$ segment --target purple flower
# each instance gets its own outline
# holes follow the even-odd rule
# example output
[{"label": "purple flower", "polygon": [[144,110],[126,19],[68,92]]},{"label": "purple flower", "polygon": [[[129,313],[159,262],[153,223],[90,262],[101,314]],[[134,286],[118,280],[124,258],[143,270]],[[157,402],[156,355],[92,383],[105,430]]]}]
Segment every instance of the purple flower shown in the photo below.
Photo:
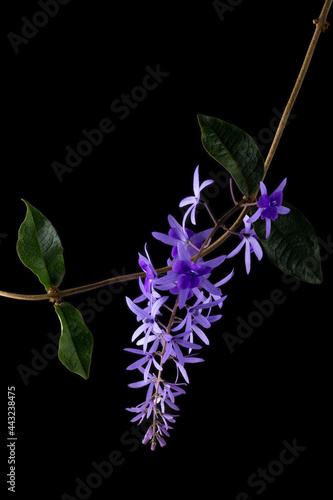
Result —
[{"label": "purple flower", "polygon": [[[210,299],[212,299],[217,300],[222,294],[220,290],[219,289],[220,286],[225,284],[226,283],[232,278],[234,274],[234,270],[232,270],[226,277],[220,280],[216,283],[213,285],[219,290],[219,294],[218,295],[214,294],[210,294],[209,300]],[[219,306],[221,308],[222,306],[222,302]],[[227,297],[225,296],[223,300]]]},{"label": "purple flower", "polygon": [[184,383],[171,383],[164,380],[162,380],[163,385],[164,389],[164,400],[167,396],[173,404],[175,401],[175,397],[181,394],[185,394],[185,390],[180,387],[180,385],[187,385]]},{"label": "purple flower", "polygon": [[131,422],[135,422],[138,421],[138,425],[140,425],[144,419],[149,418],[150,415],[154,408],[153,399],[148,400],[147,398],[147,400],[142,403],[141,403],[135,407],[127,408],[125,409],[128,411],[135,413],[137,413],[137,415],[131,419]]},{"label": "purple flower", "polygon": [[[157,384],[157,379],[156,375],[148,374],[147,380],[142,380],[127,385],[131,388],[140,388],[148,385],[146,396],[146,400],[135,407],[127,408],[126,409],[131,412],[138,413],[131,421],[132,422],[140,420],[139,425],[144,418],[149,418],[153,410],[154,412],[154,400],[153,393],[155,392]],[[139,371],[144,374],[144,370],[142,367],[138,367]]]},{"label": "purple flower", "polygon": [[170,225],[170,229],[167,235],[157,232],[153,232],[152,235],[157,239],[168,245],[172,245],[172,249],[171,254],[174,259],[178,256],[178,251],[177,247],[180,242],[185,246],[186,246],[188,251],[191,256],[195,255],[202,245],[210,233],[211,229],[204,230],[196,234],[191,230],[182,226],[175,220],[173,216],[169,215],[168,220]]},{"label": "purple flower", "polygon": [[[194,305],[188,308],[187,314],[181,323],[172,329],[172,331],[178,331],[186,325],[186,331],[190,332],[189,337],[191,342],[193,342],[193,332],[196,333],[201,340],[203,342],[207,345],[209,345],[209,340],[203,331],[196,325],[199,325],[205,328],[210,328],[212,322],[216,321],[221,318],[221,315],[214,316],[210,317],[210,311],[212,307],[217,306],[221,307],[223,302],[226,297],[222,297],[216,301],[212,301],[208,300],[201,294]],[[202,309],[209,309],[209,312],[207,316],[202,315]],[[191,347],[189,351],[191,353]]]},{"label": "purple flower", "polygon": [[173,267],[173,271],[179,276],[177,281],[177,285],[180,290],[192,289],[200,285],[200,277],[207,274],[211,272],[212,268],[201,264],[195,263],[191,261],[189,262],[185,260],[178,260]]},{"label": "purple flower", "polygon": [[156,286],[162,290],[169,290],[175,294],[179,294],[179,308],[182,309],[189,297],[193,296],[193,289],[200,287],[202,287],[210,293],[219,295],[219,290],[210,283],[207,278],[209,277],[211,271],[225,260],[225,256],[218,257],[204,263],[201,258],[197,263],[192,262],[188,254],[182,245],[178,245],[179,259],[174,263],[172,271],[168,271],[167,275],[154,281]]},{"label": "purple flower", "polygon": [[231,258],[238,254],[245,244],[245,261],[246,271],[248,275],[250,273],[251,265],[251,259],[250,255],[253,251],[259,260],[261,260],[263,256],[263,252],[255,234],[254,230],[249,222],[249,217],[246,215],[243,220],[245,228],[241,230],[240,235],[239,235],[242,240],[236,248],[232,252],[227,255],[227,258]]},{"label": "purple flower", "polygon": [[142,323],[135,331],[132,336],[132,342],[138,338],[143,331],[145,334],[143,345],[145,350],[147,347],[147,343],[151,340],[150,333],[152,332],[158,334],[162,332],[160,327],[157,322],[156,316],[160,314],[159,308],[165,303],[169,296],[161,297],[155,301],[146,308],[142,309],[138,306],[130,299],[126,296],[126,301],[128,306],[133,313],[137,315],[137,321],[142,321]]},{"label": "purple flower", "polygon": [[283,190],[286,184],[287,180],[286,177],[274,192],[270,195],[267,194],[267,189],[264,183],[260,182],[261,195],[257,203],[258,209],[248,220],[249,223],[253,223],[260,217],[262,219],[266,219],[266,239],[269,237],[271,229],[271,221],[277,219],[278,215],[284,215],[289,213],[290,209],[286,207],[282,206],[283,194]]},{"label": "purple flower", "polygon": [[145,435],[142,441],[143,444],[146,444],[152,439],[153,435],[153,426],[150,426]]},{"label": "purple flower", "polygon": [[[150,440],[151,444],[151,449],[153,452],[156,448],[156,443],[157,441],[160,445],[162,447],[166,445],[166,440],[162,437],[162,433],[168,436],[170,436],[169,435],[166,429],[166,425],[161,424],[157,426],[159,431],[154,434],[154,430],[153,426],[150,426],[144,437],[142,441],[143,444],[147,444]],[[169,426],[169,428],[173,428],[171,427]]]},{"label": "purple flower", "polygon": [[[157,384],[157,376],[154,374],[149,374],[147,378],[147,380],[142,380],[132,383],[128,384],[128,387],[133,388],[141,388],[148,385],[148,387],[146,395],[146,399],[147,401],[151,400]],[[141,366],[137,369],[143,374],[144,374],[144,370]]]},{"label": "purple flower", "polygon": [[151,284],[153,280],[153,279],[157,277],[157,274],[150,260],[147,250],[146,245],[145,246],[145,252],[147,256],[147,258],[143,256],[139,253],[139,259],[138,263],[142,270],[146,272],[146,277],[144,283],[144,288],[147,294],[148,293],[149,293],[151,288]]},{"label": "purple flower", "polygon": [[201,358],[196,357],[192,357],[192,355],[187,355],[189,356],[184,356],[183,363],[182,363],[177,359],[175,359],[175,361],[177,369],[177,375],[176,382],[178,379],[178,370],[180,371],[184,379],[188,384],[189,382],[189,378],[185,368],[185,363],[196,363],[205,361]]},{"label": "purple flower", "polygon": [[168,336],[168,340],[166,346],[165,352],[162,360],[163,364],[170,356],[176,356],[179,362],[183,367],[185,360],[185,358],[180,347],[180,346],[191,349],[201,349],[201,346],[188,341],[183,338],[188,336],[188,333],[182,333],[180,334],[171,336],[171,335]]},{"label": "purple flower", "polygon": [[147,363],[144,372],[144,381],[147,381],[150,373],[150,368],[153,363],[157,370],[163,370],[162,366],[156,361],[155,357],[157,348],[159,344],[159,340],[157,338],[148,352],[137,349],[127,348],[123,350],[142,356],[141,358],[127,367],[127,370],[132,370],[137,369]]},{"label": "purple flower", "polygon": [[214,182],[213,180],[208,180],[204,181],[200,186],[199,181],[199,164],[195,170],[193,180],[193,188],[194,196],[189,196],[185,198],[179,203],[179,207],[184,207],[182,206],[190,205],[185,214],[183,218],[183,226],[185,226],[185,222],[189,214],[191,214],[191,221],[194,226],[196,223],[195,212],[197,205],[201,202],[200,197],[200,192],[206,187]]}]

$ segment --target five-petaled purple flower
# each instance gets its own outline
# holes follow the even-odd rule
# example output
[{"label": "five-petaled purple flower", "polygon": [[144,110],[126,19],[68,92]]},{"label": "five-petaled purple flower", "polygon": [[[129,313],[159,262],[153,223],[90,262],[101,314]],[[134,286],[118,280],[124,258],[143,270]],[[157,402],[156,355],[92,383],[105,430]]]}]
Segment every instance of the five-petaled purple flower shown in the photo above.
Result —
[{"label": "five-petaled purple flower", "polygon": [[168,235],[158,232],[153,232],[152,235],[157,239],[168,245],[172,245],[172,249],[171,254],[174,259],[178,256],[178,244],[181,243],[185,246],[187,246],[188,253],[193,256],[199,251],[203,243],[211,232],[211,229],[208,229],[195,234],[191,229],[185,228],[178,223],[173,216],[169,215],[168,219],[170,226],[170,230],[168,231]]},{"label": "five-petaled purple flower", "polygon": [[[152,299],[148,307],[144,309],[139,308],[132,300],[126,297],[126,301],[129,308],[137,317],[137,321],[142,321],[142,323],[135,331],[132,336],[132,341],[136,340],[140,335],[143,331],[145,335],[143,342],[138,341],[138,345],[143,344],[145,351],[148,343],[157,335],[161,333],[162,331],[158,323],[157,317],[160,313],[161,306],[165,303],[168,298],[167,295],[156,300]],[[149,335],[153,332],[155,335],[153,336]]]},{"label": "five-petaled purple flower", "polygon": [[260,217],[262,219],[266,219],[266,239],[269,237],[271,229],[271,221],[277,219],[278,215],[284,215],[289,213],[290,209],[286,207],[282,206],[283,194],[283,190],[287,181],[286,177],[274,192],[270,195],[267,194],[267,189],[264,183],[260,181],[260,187],[261,195],[257,203],[258,209],[248,220],[249,223],[253,223]]},{"label": "five-petaled purple flower", "polygon": [[195,211],[197,206],[201,201],[200,196],[200,192],[206,187],[214,182],[213,180],[208,180],[204,181],[200,186],[199,181],[199,164],[195,170],[193,180],[193,188],[194,196],[189,196],[185,198],[179,203],[179,207],[184,207],[182,206],[190,205],[185,214],[183,218],[183,225],[184,227],[188,215],[191,214],[191,221],[194,226],[196,223],[195,215]]},{"label": "five-petaled purple flower", "polygon": [[145,245],[145,252],[147,256],[148,257],[145,257],[139,253],[139,258],[138,262],[142,270],[146,272],[146,277],[144,283],[144,288],[147,293],[149,293],[151,288],[151,283],[153,279],[157,277],[157,274],[150,260],[150,258],[147,251],[147,245]]},{"label": "five-petaled purple flower", "polygon": [[259,260],[261,260],[263,256],[263,252],[250,222],[249,221],[249,217],[246,215],[243,220],[245,228],[241,230],[239,235],[242,240],[233,251],[228,254],[226,258],[231,258],[238,254],[245,244],[245,261],[246,271],[248,275],[250,273],[251,265],[251,259],[250,255],[253,251]]},{"label": "five-petaled purple flower", "polygon": [[179,295],[179,308],[182,309],[188,299],[192,297],[194,293],[198,292],[198,287],[202,287],[211,294],[219,295],[219,290],[209,282],[208,278],[212,270],[223,262],[226,258],[224,255],[206,262],[201,259],[196,263],[191,260],[189,255],[183,245],[179,244],[178,247],[178,258],[173,265],[172,270],[168,272],[166,276],[155,280],[155,285],[158,290],[170,290],[171,293]]}]

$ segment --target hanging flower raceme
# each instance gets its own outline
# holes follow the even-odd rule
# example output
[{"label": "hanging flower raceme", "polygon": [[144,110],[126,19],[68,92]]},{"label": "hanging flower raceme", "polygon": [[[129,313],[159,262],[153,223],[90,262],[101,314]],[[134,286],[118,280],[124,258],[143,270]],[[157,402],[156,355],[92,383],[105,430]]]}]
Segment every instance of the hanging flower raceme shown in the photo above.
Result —
[{"label": "hanging flower raceme", "polygon": [[[141,323],[132,336],[132,341],[136,341],[137,346],[142,346],[142,350],[138,348],[126,348],[128,352],[139,355],[139,359],[128,366],[127,370],[138,370],[143,376],[143,380],[130,384],[130,387],[137,388],[148,386],[146,400],[135,407],[127,409],[135,414],[132,421],[141,423],[143,419],[148,419],[151,423],[142,443],[151,443],[151,448],[155,449],[157,443],[164,446],[179,409],[175,402],[175,398],[185,392],[181,386],[189,383],[189,374],[185,365],[202,362],[203,358],[196,356],[194,352],[201,349],[201,345],[193,341],[193,331],[204,344],[210,343],[202,329],[210,327],[212,322],[218,320],[221,315],[214,316],[210,313],[214,307],[221,307],[224,298],[220,290],[209,282],[208,278],[213,269],[225,260],[225,255],[207,262],[194,263],[190,260],[186,245],[178,243],[178,257],[174,260],[173,269],[163,278],[152,278],[150,284],[151,290],[168,291],[173,295],[164,295],[156,298],[152,293],[148,293],[141,284],[143,292],[140,301],[144,295],[147,306],[141,309],[130,299],[126,297],[127,305]],[[166,301],[177,293],[176,307],[180,310],[185,307],[186,301],[193,296],[194,291],[197,295],[194,307],[187,305],[184,320],[174,314],[174,320],[166,326],[163,324],[165,313],[170,314]],[[176,373],[175,380],[171,382],[163,377],[164,368],[166,364],[174,364]],[[210,293],[214,293],[220,299],[210,300]],[[204,292],[209,290],[208,297]],[[173,330],[178,326],[176,334]],[[178,380],[182,376],[183,382]],[[205,310],[207,314],[201,314]]]},{"label": "hanging flower raceme", "polygon": [[[205,261],[201,257],[196,263],[193,259],[209,236],[211,228],[207,229],[196,234],[191,230],[181,225],[170,215],[168,219],[170,226],[168,234],[154,232],[153,237],[165,244],[171,246],[171,257],[168,261],[172,268],[163,276],[157,276],[145,246],[146,258],[139,253],[139,265],[147,273],[144,282],[140,279],[139,283],[142,294],[134,300],[126,298],[129,309],[134,313],[139,324],[132,336],[132,341],[137,343],[135,348],[129,348],[125,350],[140,357],[128,366],[127,370],[137,370],[143,379],[128,385],[133,388],[147,387],[146,400],[135,407],[127,409],[135,415],[131,421],[140,423],[147,418],[151,423],[142,443],[151,443],[151,448],[155,450],[156,444],[164,446],[179,409],[175,401],[176,397],[185,393],[183,386],[189,384],[189,374],[186,365],[202,362],[203,358],[196,356],[196,352],[203,347],[194,341],[193,336],[206,345],[210,343],[204,330],[210,328],[212,323],[220,318],[222,314],[212,314],[215,308],[220,309],[225,298],[219,287],[229,279],[233,273],[214,284],[209,280],[211,273],[223,263],[226,257],[224,255]],[[171,382],[164,377],[164,366],[173,364],[175,368],[175,379]],[[197,169],[195,179],[195,192],[200,190]],[[145,302],[145,306],[138,307],[137,302]],[[191,210],[194,218],[195,208],[194,204]],[[171,300],[175,303],[174,308],[170,307]],[[178,315],[185,309],[182,319]]]},{"label": "hanging flower raceme", "polygon": [[[204,245],[207,246],[212,227],[196,233],[184,226],[189,214],[192,224],[196,224],[195,213],[200,200],[200,191],[213,182],[209,180],[199,183],[199,171],[197,166],[194,173],[193,185],[194,195],[181,200],[180,206],[190,205],[184,216],[181,225],[172,215],[167,216],[170,228],[167,234],[156,232],[152,233],[153,237],[166,245],[171,246],[171,255],[167,262],[170,270],[160,276],[153,266],[145,245],[145,256],[139,254],[139,264],[146,274],[144,281],[140,278],[139,283],[141,294],[133,300],[126,298],[129,309],[134,313],[139,324],[132,336],[132,342],[136,342],[136,347],[124,349],[130,353],[140,357],[129,364],[127,370],[137,370],[141,379],[128,385],[133,389],[147,388],[145,400],[136,406],[126,409],[135,414],[131,421],[140,424],[145,419],[149,421],[150,425],[143,439],[144,444],[149,443],[154,451],[157,444],[163,447],[180,411],[176,399],[185,393],[185,387],[190,381],[187,365],[203,362],[203,359],[195,354],[205,345],[209,344],[207,333],[212,324],[222,317],[220,311],[226,298],[221,289],[233,276],[233,270],[223,278],[219,277],[212,282],[211,277],[225,261],[239,253],[244,246],[246,272],[249,273],[251,268],[251,252],[261,261],[263,253],[251,223],[261,217],[266,219],[268,233],[270,221],[275,219],[277,215],[287,213],[288,208],[282,207],[282,192],[285,181],[269,197],[263,183],[261,183],[262,196],[258,199],[258,210],[252,217],[244,216],[244,228],[237,234],[241,241],[228,256],[222,255],[206,260],[201,257]],[[170,381],[170,373],[174,373],[174,380]],[[205,203],[208,214],[214,219]],[[164,369],[173,365],[174,369]]]}]

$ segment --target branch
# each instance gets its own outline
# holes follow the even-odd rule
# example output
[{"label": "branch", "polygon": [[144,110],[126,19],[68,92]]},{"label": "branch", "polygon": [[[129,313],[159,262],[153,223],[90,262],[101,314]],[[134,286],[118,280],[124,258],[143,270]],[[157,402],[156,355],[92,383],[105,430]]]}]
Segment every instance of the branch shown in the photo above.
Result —
[{"label": "branch", "polygon": [[[332,4],[333,0],[326,0],[319,17],[313,21],[316,27],[301,68],[295,84],[282,116],[269,151],[265,161],[265,169],[264,178],[272,161],[293,107],[307,72],[321,33],[327,31],[329,24],[327,21],[327,17]],[[116,283],[134,280],[145,277],[145,271],[132,274],[114,277],[109,279],[86,285],[66,290],[61,290],[44,294],[36,295],[29,295],[0,291],[0,296],[19,300],[34,301],[48,300],[53,301],[59,301],[66,296],[77,294],[107,286]],[[226,219],[230,215],[247,203],[251,203],[256,198],[257,192],[248,200],[240,203],[232,209],[216,223],[211,233],[199,252],[192,259],[195,261],[211,252],[221,245],[232,233],[228,231],[205,249],[205,245]],[[247,205],[229,230],[234,231],[240,225],[248,210]],[[163,274],[172,269],[172,266],[167,266],[156,270],[158,274]]]},{"label": "branch", "polygon": [[305,57],[300,71],[293,89],[277,129],[265,162],[265,176],[273,158],[288,120],[290,114],[302,85],[307,72],[318,41],[321,33],[327,31],[329,24],[327,18],[333,0],[326,0],[318,19],[313,20],[313,22],[316,26],[315,31],[312,38]]}]

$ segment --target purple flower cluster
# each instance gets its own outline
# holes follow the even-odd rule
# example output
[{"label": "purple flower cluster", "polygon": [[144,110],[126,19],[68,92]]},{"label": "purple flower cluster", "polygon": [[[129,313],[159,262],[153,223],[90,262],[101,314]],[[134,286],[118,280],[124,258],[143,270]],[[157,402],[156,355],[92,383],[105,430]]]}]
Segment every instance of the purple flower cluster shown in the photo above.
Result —
[{"label": "purple flower cluster", "polygon": [[[175,218],[170,215],[168,219],[170,226],[168,234],[153,232],[155,239],[171,246],[171,256],[168,260],[169,271],[163,276],[159,276],[154,268],[146,249],[146,256],[139,254],[139,264],[146,274],[145,280],[139,279],[141,295],[133,300],[126,298],[128,307],[136,316],[139,325],[131,337],[137,347],[125,350],[140,357],[128,366],[127,370],[137,370],[140,374],[140,380],[128,385],[133,388],[147,387],[145,400],[135,407],[126,409],[136,414],[131,421],[140,423],[147,418],[151,424],[143,440],[144,444],[151,442],[151,449],[155,449],[157,443],[164,446],[179,409],[175,401],[177,396],[184,394],[189,380],[187,365],[204,361],[195,352],[203,347],[198,343],[209,344],[209,339],[204,331],[210,328],[212,323],[221,318],[220,310],[226,297],[222,295],[221,287],[232,277],[233,271],[216,283],[212,283],[210,279],[213,270],[222,264],[226,257],[223,255],[206,261],[202,258],[196,259],[196,255],[210,234],[211,229],[196,233],[185,227],[185,219],[191,213],[192,222],[195,222],[195,209],[200,201],[198,197],[201,189],[211,183],[206,181],[199,187],[198,169],[196,169],[194,179],[195,197],[189,197],[185,200],[192,203],[192,211],[187,210],[182,224],[178,223]],[[218,315],[212,312],[217,308]]]},{"label": "purple flower cluster", "polygon": [[[258,211],[250,218],[245,215],[243,228],[238,235],[242,240],[228,256],[222,255],[206,261],[201,257],[202,251],[209,242],[211,228],[196,233],[184,226],[189,215],[192,224],[196,224],[195,214],[196,208],[200,203],[204,203],[200,198],[200,191],[214,181],[208,180],[199,185],[199,172],[197,167],[194,174],[193,186],[194,196],[187,197],[179,203],[180,207],[190,205],[183,218],[182,224],[169,214],[168,220],[170,227],[168,234],[153,232],[154,238],[171,247],[171,255],[167,262],[169,270],[160,276],[153,265],[145,246],[145,255],[139,254],[139,265],[145,273],[145,280],[139,279],[141,294],[134,300],[126,297],[128,307],[134,313],[139,324],[131,338],[137,347],[124,349],[140,357],[126,368],[130,370],[138,370],[141,379],[128,385],[133,388],[146,388],[146,396],[143,402],[126,410],[135,414],[131,421],[140,424],[145,419],[149,420],[150,426],[143,440],[144,445],[150,441],[151,449],[155,450],[157,443],[163,447],[179,411],[175,398],[185,393],[184,387],[190,383],[186,365],[204,361],[194,352],[201,349],[203,344],[208,345],[209,340],[205,331],[215,322],[221,318],[220,310],[225,299],[220,287],[230,280],[233,275],[233,271],[215,283],[211,281],[212,272],[227,259],[237,255],[244,246],[246,271],[250,272],[252,251],[260,261],[264,254],[251,224],[260,216],[266,219],[268,236],[270,229],[270,221],[276,219],[277,215],[287,213],[288,209],[282,206],[282,192],[285,180],[269,198],[265,185],[261,183],[262,195],[258,202]],[[206,204],[209,215],[213,218]]]},{"label": "purple flower cluster", "polygon": [[261,195],[257,203],[258,210],[250,217],[246,215],[243,220],[244,224],[244,228],[240,231],[239,236],[242,241],[237,245],[235,249],[228,254],[226,258],[233,258],[245,245],[245,265],[247,274],[249,274],[251,269],[251,253],[255,254],[258,260],[261,260],[263,256],[263,252],[252,225],[256,221],[261,217],[261,219],[266,221],[266,239],[269,238],[271,230],[271,220],[275,221],[279,215],[285,215],[291,212],[289,208],[282,206],[283,194],[283,190],[288,179],[284,179],[271,195],[267,195],[267,189],[264,183],[260,182]]}]

